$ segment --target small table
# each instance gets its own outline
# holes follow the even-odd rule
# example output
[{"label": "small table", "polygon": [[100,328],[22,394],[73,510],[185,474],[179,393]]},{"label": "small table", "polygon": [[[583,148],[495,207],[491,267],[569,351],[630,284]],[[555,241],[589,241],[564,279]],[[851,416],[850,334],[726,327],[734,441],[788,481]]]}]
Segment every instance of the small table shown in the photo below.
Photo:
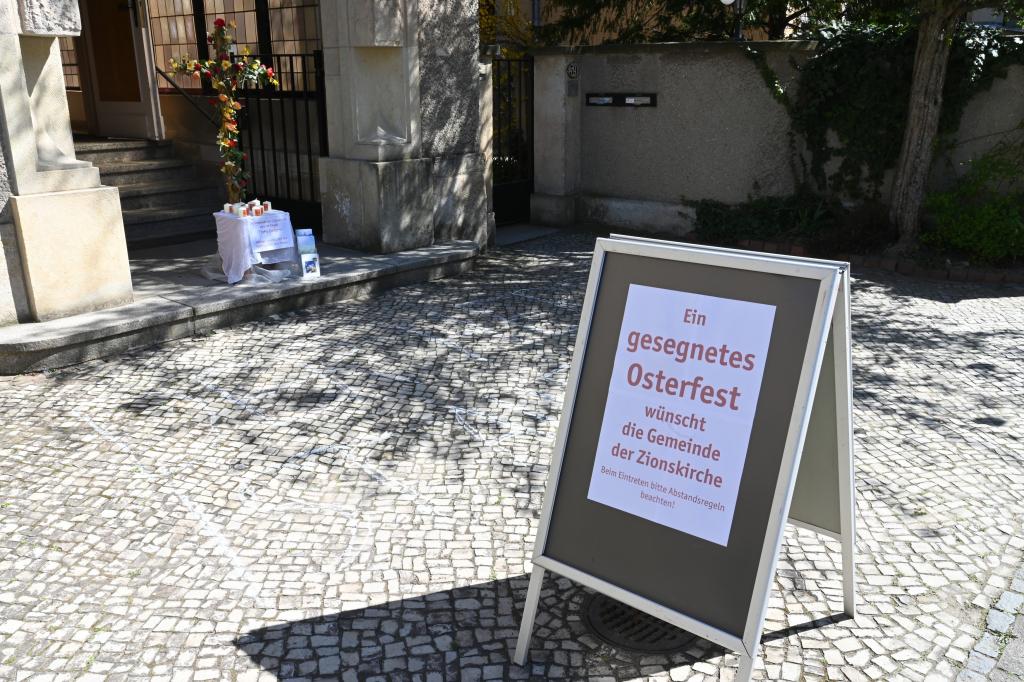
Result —
[{"label": "small table", "polygon": [[283,211],[272,210],[259,217],[243,217],[221,211],[214,214],[217,228],[218,252],[222,260],[223,270],[229,284],[241,281],[252,265],[299,261],[289,214]]}]

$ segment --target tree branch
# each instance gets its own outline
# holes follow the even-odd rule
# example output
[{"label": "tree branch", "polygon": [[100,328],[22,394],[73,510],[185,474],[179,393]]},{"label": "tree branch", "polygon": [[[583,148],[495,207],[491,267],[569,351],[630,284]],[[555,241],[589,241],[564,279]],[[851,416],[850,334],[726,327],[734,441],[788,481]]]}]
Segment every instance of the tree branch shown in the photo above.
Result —
[{"label": "tree branch", "polygon": [[785,23],[788,24],[794,20],[807,13],[810,11],[810,6],[805,6],[805,7],[791,14],[785,18]]}]

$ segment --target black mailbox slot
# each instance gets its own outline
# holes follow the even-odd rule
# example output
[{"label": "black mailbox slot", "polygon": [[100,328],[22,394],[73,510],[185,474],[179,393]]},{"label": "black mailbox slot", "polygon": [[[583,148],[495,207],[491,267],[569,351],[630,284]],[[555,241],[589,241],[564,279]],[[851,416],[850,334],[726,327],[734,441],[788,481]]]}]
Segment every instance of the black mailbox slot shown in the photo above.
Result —
[{"label": "black mailbox slot", "polygon": [[625,107],[657,107],[657,93],[588,93],[586,96],[586,106]]}]

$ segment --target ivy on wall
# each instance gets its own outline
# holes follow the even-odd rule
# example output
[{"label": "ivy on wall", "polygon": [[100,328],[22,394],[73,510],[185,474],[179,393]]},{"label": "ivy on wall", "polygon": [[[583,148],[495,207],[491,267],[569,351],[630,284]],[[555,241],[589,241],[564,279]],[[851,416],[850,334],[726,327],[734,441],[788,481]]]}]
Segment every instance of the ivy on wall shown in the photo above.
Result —
[{"label": "ivy on wall", "polygon": [[[917,31],[906,25],[859,28],[848,27],[820,35],[814,56],[801,67],[795,98],[789,95],[761,52],[748,47],[746,51],[776,100],[785,106],[791,117],[794,131],[804,139],[810,155],[809,175],[819,191],[828,191],[853,198],[877,198],[885,173],[895,165],[901,147],[909,99]],[[990,87],[996,78],[1004,77],[1010,64],[1024,64],[1024,38],[1003,35],[999,31],[968,25],[955,38],[944,94],[944,107],[939,131],[940,139],[948,142],[957,131],[965,106],[977,93]]]},{"label": "ivy on wall", "polygon": [[[896,164],[903,139],[917,34],[910,25],[859,29],[848,28],[822,36],[813,57],[797,69],[797,91],[790,91],[755,44],[743,47],[774,99],[788,111],[792,127],[787,131],[799,191],[791,197],[753,197],[746,203],[733,206],[711,201],[682,201],[695,210],[695,236],[711,243],[733,244],[741,238],[802,243],[814,254],[872,253],[884,250],[898,235],[888,219],[888,208],[878,201],[885,173]],[[1024,121],[990,151],[969,163],[967,172],[948,190],[929,195],[926,205],[932,219],[920,240],[934,254],[988,264],[1014,264],[1024,259],[1024,131]],[[947,76],[938,145],[952,146],[968,101],[1003,77],[1012,64],[1024,64],[1024,39],[977,27],[966,27],[955,39]],[[840,198],[858,199],[857,208],[846,208]],[[806,150],[800,149],[797,139],[803,139]]]}]

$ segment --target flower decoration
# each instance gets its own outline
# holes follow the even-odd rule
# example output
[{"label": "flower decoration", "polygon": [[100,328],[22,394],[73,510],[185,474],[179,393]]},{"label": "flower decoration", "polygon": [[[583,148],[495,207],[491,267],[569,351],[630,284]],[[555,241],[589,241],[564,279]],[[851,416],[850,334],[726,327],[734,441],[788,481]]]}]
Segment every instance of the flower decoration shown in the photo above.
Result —
[{"label": "flower decoration", "polygon": [[169,60],[173,73],[208,82],[218,95],[210,100],[216,111],[219,123],[217,146],[221,161],[220,170],[224,177],[229,202],[236,203],[245,200],[248,174],[245,168],[246,155],[239,148],[238,112],[244,107],[238,98],[239,91],[248,88],[271,86],[276,87],[280,84],[275,78],[273,68],[249,56],[248,48],[243,48],[241,55],[233,57],[231,47],[234,43],[231,31],[235,28],[234,22],[226,22],[222,17],[214,20],[214,31],[207,36],[213,58],[200,61],[185,57]]}]

